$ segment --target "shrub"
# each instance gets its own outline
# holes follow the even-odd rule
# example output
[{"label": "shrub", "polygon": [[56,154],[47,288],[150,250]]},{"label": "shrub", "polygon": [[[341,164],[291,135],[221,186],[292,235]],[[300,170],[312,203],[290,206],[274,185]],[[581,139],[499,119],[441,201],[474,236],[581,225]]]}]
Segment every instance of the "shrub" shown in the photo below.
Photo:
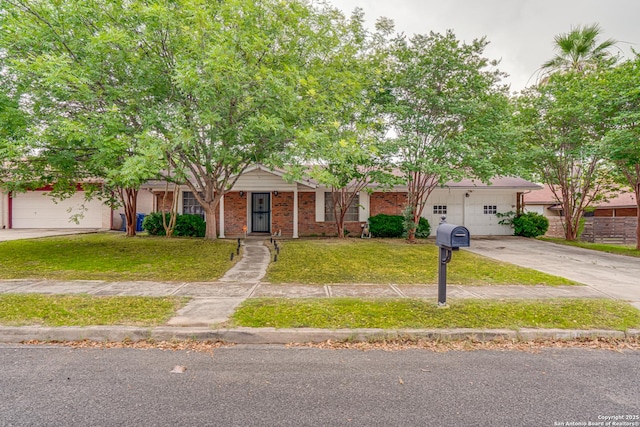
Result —
[{"label": "shrub", "polygon": [[[163,226],[162,213],[160,212],[155,212],[145,216],[142,225],[143,229],[147,231],[151,235],[162,236],[166,235],[165,230]],[[169,221],[169,213],[165,213],[167,222]]]},{"label": "shrub", "polygon": [[[404,216],[398,215],[393,215],[379,214],[369,218],[369,224],[371,235],[374,237],[393,238],[406,237],[405,220]],[[428,222],[425,218],[420,218],[419,224],[415,234],[417,238],[427,238],[430,234],[430,226]]]},{"label": "shrub", "polygon": [[430,235],[430,225],[426,218],[421,217],[419,221],[419,224],[415,234],[416,238],[428,238]]},{"label": "shrub", "polygon": [[404,233],[403,216],[397,215],[379,214],[369,218],[369,226],[372,237],[391,237],[389,238],[401,237]]},{"label": "shrub", "polygon": [[174,233],[176,236],[195,237],[204,237],[206,230],[206,223],[200,215],[190,214],[184,214],[178,216],[176,222],[176,227]]},{"label": "shrub", "polygon": [[543,215],[533,212],[529,212],[516,217],[513,221],[515,235],[527,237],[537,237],[543,235],[547,232],[549,225],[548,219]]},{"label": "shrub", "polygon": [[513,226],[514,231],[514,235],[526,237],[537,237],[545,234],[548,230],[549,222],[545,216],[534,212],[528,212],[515,217],[515,212],[509,212],[507,213],[498,215],[499,217],[506,218],[499,222],[500,224]]},{"label": "shrub", "polygon": [[[178,214],[176,220],[176,225],[173,235],[179,237],[204,237],[206,229],[206,224],[200,215],[186,214],[182,215]],[[155,212],[146,216],[143,222],[143,228],[151,235],[162,236],[166,235],[162,220],[162,212]],[[165,213],[168,223],[169,219],[169,213]]]}]

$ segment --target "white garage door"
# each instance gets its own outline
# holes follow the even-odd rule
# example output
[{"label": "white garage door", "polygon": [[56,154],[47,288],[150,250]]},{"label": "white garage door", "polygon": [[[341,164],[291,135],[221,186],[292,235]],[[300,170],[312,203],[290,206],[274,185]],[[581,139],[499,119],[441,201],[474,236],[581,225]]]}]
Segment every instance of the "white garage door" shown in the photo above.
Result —
[{"label": "white garage door", "polygon": [[467,198],[465,198],[465,219],[464,224],[469,230],[472,235],[510,235],[514,233],[511,227],[498,224],[501,218],[497,217],[496,213],[504,213],[516,210],[512,205],[515,195],[509,194],[492,193],[488,191],[475,191]]},{"label": "white garage door", "polygon": [[[68,199],[55,201],[44,191],[35,191],[15,194],[12,201],[12,228],[102,228],[102,216],[103,206],[101,201],[96,199],[85,201],[83,192],[78,192]],[[74,216],[78,219],[78,224],[70,219]]]}]

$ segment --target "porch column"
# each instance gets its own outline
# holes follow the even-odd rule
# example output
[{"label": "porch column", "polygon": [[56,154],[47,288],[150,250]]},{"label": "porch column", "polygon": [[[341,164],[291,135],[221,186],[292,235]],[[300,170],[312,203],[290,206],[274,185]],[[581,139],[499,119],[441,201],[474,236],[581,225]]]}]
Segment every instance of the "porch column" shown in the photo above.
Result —
[{"label": "porch column", "polygon": [[219,227],[220,231],[219,236],[221,238],[225,238],[224,227],[224,195],[222,195],[222,196],[219,203]]},{"label": "porch column", "polygon": [[293,215],[293,238],[298,238],[298,193],[297,184],[294,190],[294,194]]}]

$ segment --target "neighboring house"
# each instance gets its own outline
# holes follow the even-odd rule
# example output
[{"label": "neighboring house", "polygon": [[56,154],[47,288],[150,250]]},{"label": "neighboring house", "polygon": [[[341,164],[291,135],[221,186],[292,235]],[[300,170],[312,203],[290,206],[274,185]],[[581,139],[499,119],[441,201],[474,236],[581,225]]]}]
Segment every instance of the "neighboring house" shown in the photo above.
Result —
[{"label": "neighboring house", "polygon": [[0,193],[0,228],[93,228],[108,229],[112,228],[112,210],[96,198],[86,202],[83,190],[78,191],[72,196],[63,200],[55,200],[47,194],[52,188],[45,187],[37,190],[17,193]]},{"label": "neighboring house", "polygon": [[[599,241],[606,239],[626,241],[634,237],[637,212],[637,207],[634,192],[623,192],[593,207],[585,215],[587,222],[587,227],[581,239],[589,241]],[[542,189],[524,193],[524,211],[535,212],[545,215],[549,220],[550,224],[549,229],[545,236],[552,237],[565,237],[561,222],[562,208],[561,204],[555,197],[549,186],[545,185]],[[604,220],[604,218],[628,218],[627,221]],[[595,227],[591,218],[603,218]]]},{"label": "neighboring house", "polygon": [[[284,237],[317,236],[332,236],[336,234],[336,226],[332,215],[330,190],[309,179],[287,182],[282,171],[271,169],[261,165],[256,165],[247,169],[239,178],[232,190],[222,198],[217,216],[218,233],[220,237],[236,237],[244,235],[245,226],[248,234],[279,234]],[[448,184],[434,190],[429,199],[422,216],[429,220],[433,235],[442,215],[446,216],[447,222],[466,226],[472,235],[512,235],[511,227],[500,225],[496,214],[517,210],[523,193],[542,187],[519,178],[497,178],[489,185],[471,180]],[[346,216],[346,228],[353,235],[360,235],[362,227],[370,217],[381,213],[396,215],[402,214],[406,201],[406,186],[396,186],[390,191],[361,191]],[[138,212],[147,213],[161,210],[166,183],[159,181],[150,181],[139,191]],[[178,212],[183,213],[204,214],[191,192],[185,185],[178,189]],[[119,229],[121,225],[120,211],[113,211],[108,220],[95,228],[110,228]],[[48,223],[47,228],[77,226],[62,219],[65,215],[60,216]],[[43,227],[42,223],[20,220],[17,224],[21,227]],[[104,208],[96,206],[91,208],[102,213]],[[42,202],[39,206],[44,210],[46,204]],[[49,209],[54,206],[49,200]]]},{"label": "neighboring house", "polygon": [[[592,206],[594,212],[589,212],[584,216],[609,217],[637,216],[637,207],[635,199],[635,194],[632,192],[623,192],[600,203],[596,206]],[[544,185],[541,189],[524,193],[524,201],[525,211],[532,212],[536,212],[544,215],[549,218],[555,218],[561,216],[562,209],[561,202],[557,200],[555,196],[548,185]]]}]

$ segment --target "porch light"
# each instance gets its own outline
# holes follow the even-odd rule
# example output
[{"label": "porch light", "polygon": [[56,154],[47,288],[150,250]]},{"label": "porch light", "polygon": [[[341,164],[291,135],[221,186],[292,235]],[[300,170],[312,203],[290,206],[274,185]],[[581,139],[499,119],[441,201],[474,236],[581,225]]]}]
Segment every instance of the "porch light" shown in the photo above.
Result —
[{"label": "porch light", "polygon": [[278,191],[274,191],[274,196],[278,196]]},{"label": "porch light", "polygon": [[242,197],[244,196],[244,191],[239,191],[239,196]]}]

